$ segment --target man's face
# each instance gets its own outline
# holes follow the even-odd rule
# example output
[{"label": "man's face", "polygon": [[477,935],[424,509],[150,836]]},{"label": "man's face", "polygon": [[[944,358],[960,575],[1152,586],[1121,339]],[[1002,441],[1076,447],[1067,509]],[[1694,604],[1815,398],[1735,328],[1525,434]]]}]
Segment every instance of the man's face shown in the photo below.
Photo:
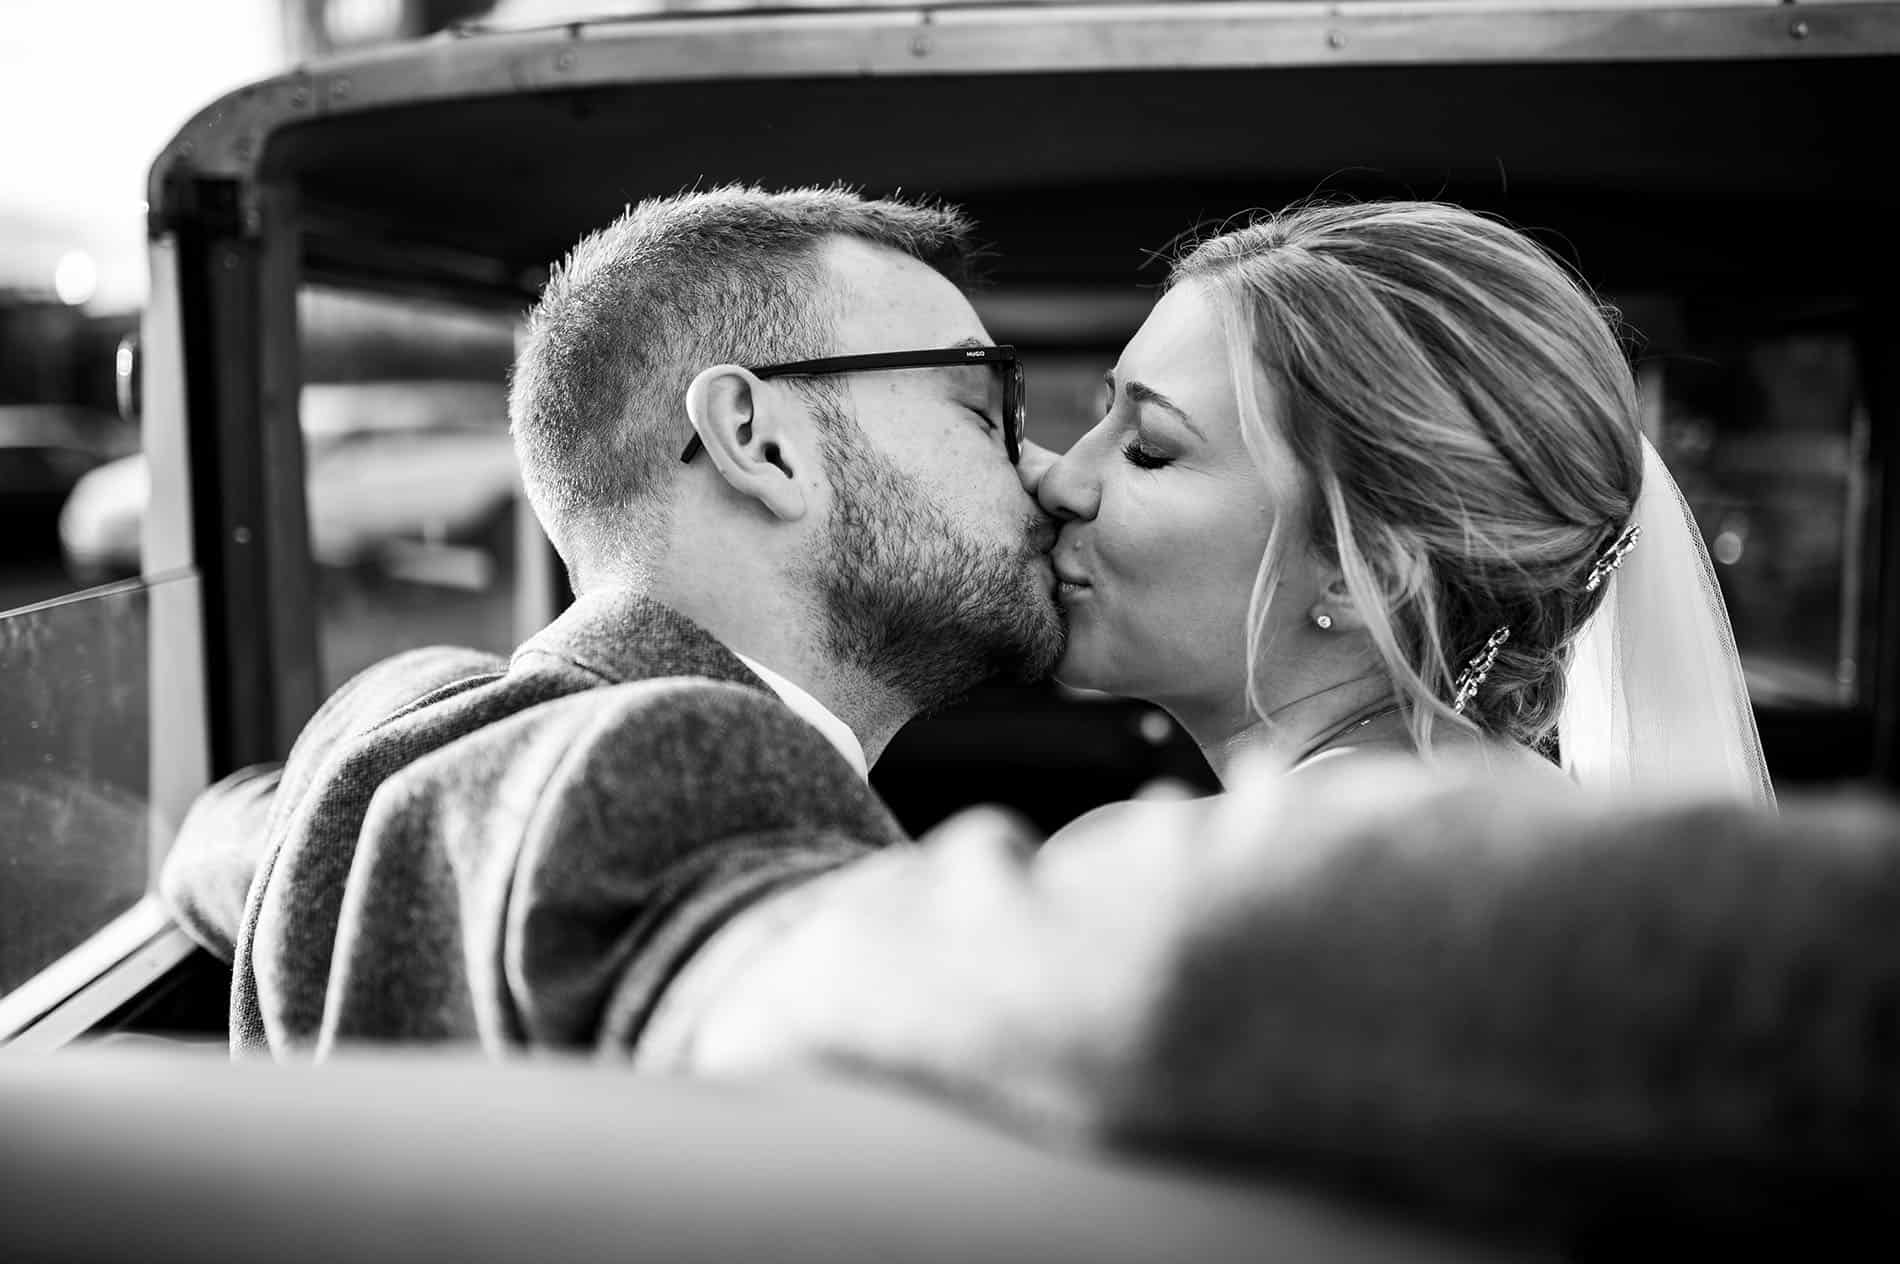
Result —
[{"label": "man's face", "polygon": [[[941,705],[979,681],[1000,674],[1028,680],[1045,676],[1060,653],[1064,628],[1053,600],[1048,551],[1054,526],[1031,497],[1005,450],[993,370],[980,365],[841,375],[826,382],[843,406],[836,436],[825,444],[834,494],[824,547],[813,565],[833,653],[865,668],[923,708]],[[934,270],[900,253],[841,238],[826,250],[840,301],[836,355],[924,349],[992,342],[961,291]]]}]

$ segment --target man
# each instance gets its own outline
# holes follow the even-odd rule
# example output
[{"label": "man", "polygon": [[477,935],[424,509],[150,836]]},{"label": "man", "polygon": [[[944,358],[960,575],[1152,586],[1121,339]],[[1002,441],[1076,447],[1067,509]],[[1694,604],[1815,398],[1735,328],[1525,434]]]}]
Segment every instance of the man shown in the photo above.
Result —
[{"label": "man", "polygon": [[479,1040],[494,1050],[525,1045],[636,1047],[653,1008],[706,941],[770,897],[905,838],[865,780],[867,767],[906,720],[1001,672],[1034,679],[1051,668],[1062,642],[1046,555],[1053,533],[1020,479],[1021,377],[957,287],[969,260],[968,225],[957,212],[815,188],[778,193],[735,187],[645,202],[581,243],[546,287],[515,370],[510,413],[528,498],[572,577],[576,604],[506,662],[471,651],[433,648],[396,657],[351,680],[312,719],[279,775],[240,777],[206,794],[183,827],[162,884],[184,924],[234,963],[233,1046],[322,1053],[340,1040]]}]

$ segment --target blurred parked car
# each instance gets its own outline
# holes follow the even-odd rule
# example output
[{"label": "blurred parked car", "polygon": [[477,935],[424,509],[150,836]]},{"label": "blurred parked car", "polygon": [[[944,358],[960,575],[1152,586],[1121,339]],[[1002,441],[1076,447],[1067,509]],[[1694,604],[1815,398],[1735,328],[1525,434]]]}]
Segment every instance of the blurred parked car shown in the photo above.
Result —
[{"label": "blurred parked car", "polygon": [[0,530],[5,530],[9,555],[36,554],[56,540],[55,524],[68,495],[88,473],[137,448],[136,433],[109,411],[71,404],[0,404]]},{"label": "blurred parked car", "polygon": [[[312,553],[319,565],[333,567],[386,564],[413,574],[470,574],[467,565],[430,568],[422,558],[425,549],[449,550],[485,535],[499,517],[511,517],[519,482],[506,428],[504,388],[492,382],[415,381],[311,384],[302,393]],[[133,453],[107,463],[92,461],[60,490],[59,540],[69,570],[81,583],[96,584],[140,573],[140,536],[150,480],[143,454]]]},{"label": "blurred parked car", "polygon": [[136,320],[135,314],[97,315],[45,296],[6,288],[9,277],[0,276],[0,526],[6,544],[0,550],[0,610],[9,609],[69,590],[58,568],[57,516],[73,487],[90,471],[138,448],[137,426],[121,418],[113,407],[112,355],[118,339]]},{"label": "blurred parked car", "polygon": [[[511,643],[512,561],[519,481],[505,419],[505,387],[494,381],[423,380],[310,384],[301,396],[311,553],[318,572],[324,676],[336,684],[421,631],[433,630],[438,641]],[[59,539],[67,570],[81,585],[97,585],[141,573],[141,536],[151,488],[145,455],[134,453],[88,470],[76,481],[59,517]]]}]

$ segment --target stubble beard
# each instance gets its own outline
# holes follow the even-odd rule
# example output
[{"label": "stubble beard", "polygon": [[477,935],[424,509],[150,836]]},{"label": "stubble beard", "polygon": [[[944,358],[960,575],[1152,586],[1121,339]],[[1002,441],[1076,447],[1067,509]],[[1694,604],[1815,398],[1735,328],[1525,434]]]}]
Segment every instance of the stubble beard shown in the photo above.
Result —
[{"label": "stubble beard", "polygon": [[940,709],[993,677],[1029,682],[1045,679],[1062,654],[1065,626],[1035,560],[1033,523],[1025,521],[1022,542],[1012,547],[985,545],[968,537],[919,480],[892,465],[846,426],[827,435],[828,471],[834,494],[824,556],[815,565],[826,650],[911,701],[920,714]]}]

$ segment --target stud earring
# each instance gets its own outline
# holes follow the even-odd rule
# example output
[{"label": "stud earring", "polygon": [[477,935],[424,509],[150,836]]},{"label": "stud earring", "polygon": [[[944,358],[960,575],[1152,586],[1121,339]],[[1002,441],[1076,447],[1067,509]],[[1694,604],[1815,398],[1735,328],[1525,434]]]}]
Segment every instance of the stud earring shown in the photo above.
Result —
[{"label": "stud earring", "polygon": [[1314,621],[1315,625],[1319,630],[1326,631],[1331,629],[1333,625],[1333,619],[1329,614],[1321,613],[1314,616]]}]

